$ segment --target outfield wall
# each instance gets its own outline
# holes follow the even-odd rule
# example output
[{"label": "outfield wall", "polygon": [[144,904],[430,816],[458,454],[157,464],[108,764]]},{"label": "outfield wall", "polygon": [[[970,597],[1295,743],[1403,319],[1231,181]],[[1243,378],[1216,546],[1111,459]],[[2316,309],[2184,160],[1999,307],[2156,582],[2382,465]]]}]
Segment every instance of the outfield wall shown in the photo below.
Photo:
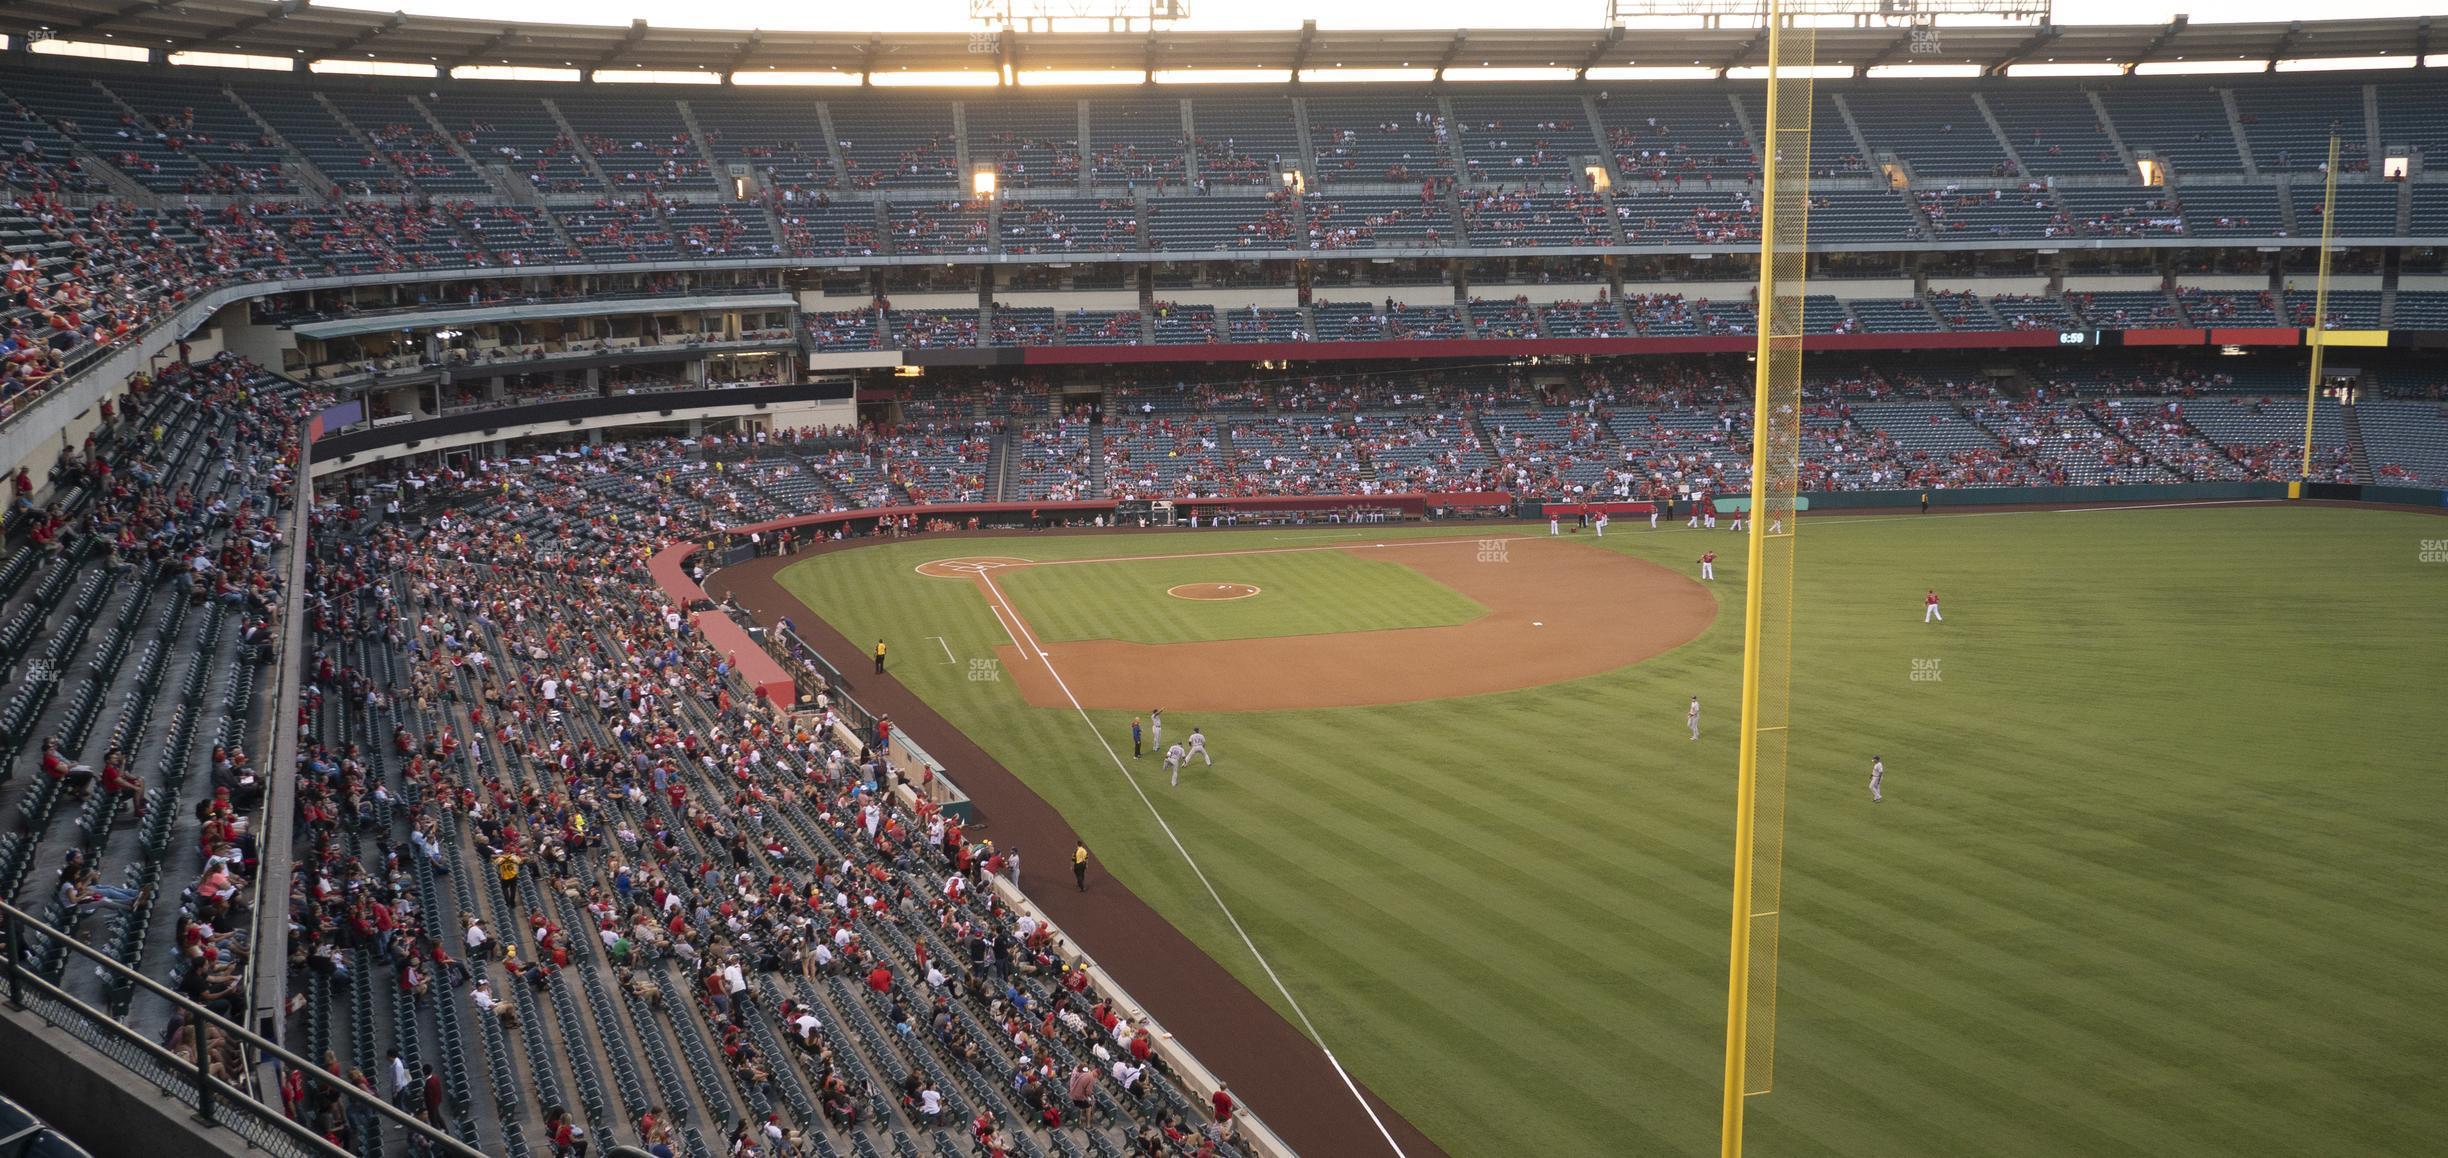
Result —
[{"label": "outfield wall", "polygon": [[2287,484],[2280,482],[2240,482],[2147,485],[1933,488],[1926,490],[1807,492],[1811,510],[1820,511],[1872,508],[1917,508],[1921,494],[1928,493],[1933,509],[2007,505],[2071,505],[2265,500],[2287,499]]}]

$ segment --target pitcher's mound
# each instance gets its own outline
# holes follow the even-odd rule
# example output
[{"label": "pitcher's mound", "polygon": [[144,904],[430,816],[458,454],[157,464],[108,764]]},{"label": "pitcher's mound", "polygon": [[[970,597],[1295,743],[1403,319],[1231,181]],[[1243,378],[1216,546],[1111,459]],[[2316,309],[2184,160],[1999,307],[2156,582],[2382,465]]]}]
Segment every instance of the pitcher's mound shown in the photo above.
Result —
[{"label": "pitcher's mound", "polygon": [[1195,583],[1174,586],[1168,589],[1168,594],[1177,598],[1201,601],[1237,600],[1256,596],[1262,590],[1256,585],[1234,583]]}]

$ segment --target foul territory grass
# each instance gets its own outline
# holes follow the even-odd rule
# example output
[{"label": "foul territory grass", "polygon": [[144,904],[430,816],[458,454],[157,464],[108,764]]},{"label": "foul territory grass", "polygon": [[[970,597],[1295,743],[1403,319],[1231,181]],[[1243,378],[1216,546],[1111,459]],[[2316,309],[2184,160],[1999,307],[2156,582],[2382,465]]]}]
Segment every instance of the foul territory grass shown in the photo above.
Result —
[{"label": "foul territory grass", "polygon": [[[1486,614],[1479,604],[1399,563],[1340,550],[1282,549],[1292,545],[1270,537],[1250,553],[1216,556],[1205,550],[1190,558],[1120,558],[998,570],[994,578],[1041,641],[1108,639],[1157,644],[1453,625]],[[1220,583],[1257,587],[1257,594],[1241,598],[1194,600],[1171,594],[1176,587],[1212,589]],[[1104,537],[1093,540],[1124,556],[1139,555],[1145,537]]]},{"label": "foul territory grass", "polygon": [[[2213,508],[2089,513],[1813,518],[1803,531],[1775,1092],[1749,1100],[1749,1152],[1787,1156],[2423,1154],[2448,1130],[2436,1079],[2448,1057],[2448,893],[2438,869],[2448,668],[2448,565],[2417,560],[2448,523],[2407,513],[2332,509]],[[1734,534],[1620,527],[1600,545],[1681,569],[1709,545],[1719,550],[1721,620],[1696,642],[1640,666],[1560,685],[1436,704],[1200,717],[1219,760],[1171,791],[1146,761],[1137,775],[1345,1064],[1456,1154],[1694,1154],[1714,1147],[1721,1061],[1742,553]],[[1102,861],[1259,992],[1281,1001],[1074,712],[1031,709],[979,659],[1003,638],[972,584],[913,575],[944,543],[923,541],[823,556],[784,573],[784,582],[854,638],[893,637],[898,674],[1062,809]],[[1285,540],[1205,534],[1030,540],[1015,555],[1193,552]],[[1887,759],[1886,803],[1871,805],[1864,784],[1872,755]],[[1704,699],[1704,740],[1685,739],[1683,704]],[[1943,593],[1947,623],[1921,623],[1926,587]],[[1093,714],[1109,740],[1127,732],[1127,713]],[[951,661],[920,653],[939,634]]]}]

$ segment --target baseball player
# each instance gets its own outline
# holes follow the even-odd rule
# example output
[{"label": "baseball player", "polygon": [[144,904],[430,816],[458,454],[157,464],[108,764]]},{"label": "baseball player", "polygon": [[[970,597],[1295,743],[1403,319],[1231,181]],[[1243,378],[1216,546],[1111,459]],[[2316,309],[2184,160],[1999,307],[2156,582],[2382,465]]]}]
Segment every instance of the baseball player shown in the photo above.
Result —
[{"label": "baseball player", "polygon": [[1692,696],[1687,711],[1687,724],[1690,734],[1690,739],[1696,742],[1699,738],[1700,703],[1697,697]]},{"label": "baseball player", "polygon": [[1874,754],[1869,783],[1869,789],[1874,803],[1882,802],[1881,784],[1884,771],[1883,758]]},{"label": "baseball player", "polygon": [[1608,514],[1602,511],[1595,517],[1593,525],[1597,537],[1603,537],[1609,520]]},{"label": "baseball player", "polygon": [[1701,577],[1705,580],[1714,580],[1713,566],[1716,556],[1715,551],[1708,551],[1703,554],[1698,561],[1701,569]]},{"label": "baseball player", "polygon": [[1713,500],[1704,500],[1701,507],[1701,511],[1704,529],[1715,529],[1717,525],[1717,510]]},{"label": "baseball player", "polygon": [[1706,502],[1705,497],[1695,496],[1688,507],[1689,515],[1687,522],[1687,529],[1697,529],[1701,526],[1702,509]]},{"label": "baseball player", "polygon": [[1171,786],[1178,787],[1180,767],[1186,762],[1186,754],[1182,744],[1176,743],[1165,750],[1164,763],[1170,775]]},{"label": "baseball player", "polygon": [[1730,529],[1739,533],[1745,529],[1746,511],[1738,510],[1733,513]]},{"label": "baseball player", "polygon": [[1163,747],[1162,732],[1162,709],[1153,709],[1150,713],[1150,735],[1149,746],[1160,751]]},{"label": "baseball player", "polygon": [[1649,515],[1649,525],[1653,531],[1658,529],[1663,504],[1652,500]]},{"label": "baseball player", "polygon": [[1550,536],[1560,536],[1560,518],[1551,512],[1550,523]]},{"label": "baseball player", "polygon": [[1941,614],[1939,598],[1933,589],[1927,589],[1925,597],[1925,624],[1934,621],[1943,623],[1943,615]]},{"label": "baseball player", "polygon": [[1194,726],[1188,737],[1188,747],[1184,762],[1186,766],[1187,755],[1196,755],[1202,758],[1207,766],[1212,767],[1213,761],[1205,746],[1205,742],[1202,732]]}]

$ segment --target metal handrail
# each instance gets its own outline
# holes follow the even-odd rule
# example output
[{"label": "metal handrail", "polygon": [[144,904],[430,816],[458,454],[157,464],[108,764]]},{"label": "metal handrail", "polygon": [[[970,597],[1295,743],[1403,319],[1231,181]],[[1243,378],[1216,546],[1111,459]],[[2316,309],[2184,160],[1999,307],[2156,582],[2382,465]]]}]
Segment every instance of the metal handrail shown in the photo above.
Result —
[{"label": "metal handrail", "polygon": [[237,1039],[246,1050],[316,1075],[355,1103],[425,1139],[437,1152],[457,1158],[485,1158],[477,1150],[285,1048],[128,967],[7,902],[0,902],[0,927],[6,930],[6,1000],[12,1009],[25,1009],[29,987],[164,1061],[182,1068],[194,1083],[196,1116],[216,1126],[215,1105],[224,1101],[248,1107],[284,1133],[333,1158],[348,1158],[348,1151],[335,1146],[303,1124],[291,1120],[282,1109],[268,1105],[210,1073],[204,1032],[193,1033],[194,1053],[185,1059],[28,969],[23,956],[28,935],[41,935],[88,959],[115,978],[140,987],[188,1013],[191,1025],[209,1026]]}]

